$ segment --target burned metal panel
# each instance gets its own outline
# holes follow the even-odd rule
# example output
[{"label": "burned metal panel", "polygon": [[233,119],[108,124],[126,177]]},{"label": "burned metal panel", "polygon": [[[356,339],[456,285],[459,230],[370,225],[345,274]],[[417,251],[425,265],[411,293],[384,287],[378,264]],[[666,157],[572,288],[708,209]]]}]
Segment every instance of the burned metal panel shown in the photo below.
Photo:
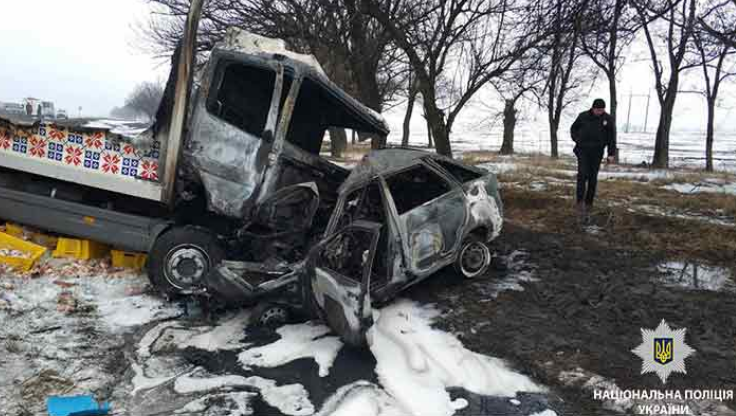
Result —
[{"label": "burned metal panel", "polygon": [[499,236],[503,225],[503,221],[502,212],[503,208],[498,190],[497,178],[493,174],[489,174],[477,180],[471,181],[463,185],[467,200],[469,217],[466,229],[466,233],[481,228],[488,230],[487,241],[491,241]]},{"label": "burned metal panel", "polygon": [[[194,109],[189,136],[186,149],[187,161],[197,173],[205,189],[209,210],[227,216],[248,219],[257,199],[272,148],[272,142],[261,138],[247,132],[210,113],[207,107],[207,101],[211,99],[209,94],[217,94],[223,75],[224,68],[219,67],[224,58],[215,52],[212,57],[207,76]],[[279,103],[265,102],[261,104],[269,108]],[[274,125],[266,125],[265,131],[274,131]],[[263,71],[276,71],[267,67]],[[269,117],[269,122],[274,123],[273,118]],[[274,87],[281,85],[278,81]]]},{"label": "burned metal panel", "polygon": [[440,263],[446,260],[447,256],[456,250],[461,240],[466,218],[466,213],[464,196],[460,190],[453,190],[448,194],[427,203],[404,214],[399,217],[405,230],[406,241],[405,242],[410,268],[415,274],[423,274],[428,270],[432,270]]},{"label": "burned metal panel", "polygon": [[174,89],[174,95],[166,145],[164,149],[164,161],[162,180],[162,199],[173,205],[174,199],[174,184],[184,137],[184,131],[187,120],[187,114],[193,77],[193,73],[196,50],[196,36],[204,0],[192,0],[186,21],[177,70],[177,80]]}]

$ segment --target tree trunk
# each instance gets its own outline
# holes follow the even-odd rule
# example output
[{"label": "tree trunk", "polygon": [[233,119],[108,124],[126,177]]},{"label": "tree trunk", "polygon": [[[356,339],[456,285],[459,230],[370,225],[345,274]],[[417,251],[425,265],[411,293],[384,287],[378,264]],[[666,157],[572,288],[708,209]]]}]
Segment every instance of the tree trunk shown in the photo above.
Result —
[{"label": "tree trunk", "polygon": [[403,125],[402,146],[407,147],[409,144],[410,127],[410,123],[412,115],[417,94],[416,88],[412,86],[409,91],[409,94],[407,103],[407,107],[404,119]]},{"label": "tree trunk", "polygon": [[617,123],[616,125],[617,117],[617,88],[616,83],[615,74],[608,75],[609,87],[609,94],[610,108],[609,113],[612,119],[613,125],[613,135],[614,143],[618,144],[617,135]]},{"label": "tree trunk", "polygon": [[670,93],[666,98],[660,112],[660,116],[655,139],[655,145],[654,154],[652,162],[652,167],[664,169],[669,168],[669,137],[675,101],[675,93]]},{"label": "tree trunk", "polygon": [[707,119],[706,140],[706,171],[711,173],[714,169],[713,162],[713,153],[714,131],[715,102],[714,97],[713,99],[708,99],[707,107],[708,111]]},{"label": "tree trunk", "polygon": [[428,143],[427,148],[432,149],[434,146],[433,142],[432,133],[430,125],[425,113],[425,118],[427,129]]},{"label": "tree trunk", "polygon": [[338,158],[342,157],[344,153],[347,146],[347,135],[344,128],[339,128],[331,127],[329,129],[331,148],[331,156]]},{"label": "tree trunk", "polygon": [[550,151],[551,157],[555,159],[559,158],[558,147],[558,137],[559,121],[554,115],[554,111],[553,106],[550,105],[548,108],[548,119],[550,130]]},{"label": "tree trunk", "polygon": [[423,97],[425,113],[427,118],[428,125],[431,130],[434,143],[437,153],[451,158],[452,154],[449,136],[445,123],[444,117],[441,110],[437,107],[434,92],[431,88],[426,86],[423,89]]},{"label": "tree trunk", "polygon": [[558,127],[557,122],[552,122],[550,127],[551,129],[550,134],[551,156],[554,160],[559,158],[558,147]]},{"label": "tree trunk", "polygon": [[514,107],[515,103],[514,100],[506,99],[503,115],[504,116],[503,123],[504,127],[503,136],[503,142],[499,153],[505,155],[510,155],[514,153],[514,132],[515,128],[517,111]]}]

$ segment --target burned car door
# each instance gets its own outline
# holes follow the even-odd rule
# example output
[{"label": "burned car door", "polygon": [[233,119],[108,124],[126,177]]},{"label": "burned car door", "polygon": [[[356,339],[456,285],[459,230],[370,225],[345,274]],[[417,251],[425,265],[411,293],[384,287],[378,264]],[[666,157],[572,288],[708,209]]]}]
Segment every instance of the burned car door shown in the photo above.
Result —
[{"label": "burned car door", "polygon": [[218,52],[212,59],[205,85],[200,88],[201,99],[196,99],[186,151],[190,162],[204,185],[210,210],[232,217],[241,217],[248,214],[258,195],[272,145],[275,126],[278,106],[282,88],[283,70],[256,60],[246,61],[236,56],[231,56],[226,52]]},{"label": "burned car door", "polygon": [[419,164],[391,175],[385,178],[402,232],[402,237],[406,262],[409,270],[416,276],[423,277],[452,261],[454,253],[460,245],[467,214],[464,194],[461,188],[447,179],[435,170],[424,164]]},{"label": "burned car door", "polygon": [[311,280],[311,292],[318,312],[334,331],[348,344],[358,346],[365,343],[365,332],[373,324],[370,291],[370,280],[376,248],[379,236],[380,224],[366,221],[357,221],[321,241],[311,252],[308,259],[308,268]]}]

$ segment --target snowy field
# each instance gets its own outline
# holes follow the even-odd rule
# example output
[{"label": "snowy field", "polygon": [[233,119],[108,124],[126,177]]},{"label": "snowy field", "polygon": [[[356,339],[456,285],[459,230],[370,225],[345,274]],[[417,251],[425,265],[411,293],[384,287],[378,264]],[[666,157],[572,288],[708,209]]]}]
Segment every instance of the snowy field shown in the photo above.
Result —
[{"label": "snowy field", "polygon": [[[491,110],[484,111],[478,108],[470,107],[461,112],[451,135],[453,153],[460,154],[469,151],[499,151],[502,143],[503,126],[500,119],[496,119]],[[686,166],[696,168],[705,168],[705,134],[701,131],[676,130],[671,133],[670,142],[670,161],[672,166]],[[646,133],[633,130],[627,133],[623,127],[619,127],[618,134],[619,158],[622,163],[639,164],[644,161],[651,162],[657,119],[651,121]],[[549,154],[550,150],[548,127],[543,119],[535,120],[520,120],[515,131],[515,150],[520,153],[530,153]],[[714,165],[717,170],[736,171],[736,131],[724,129],[716,131],[714,143],[714,159],[729,159],[724,161],[715,160]],[[421,115],[421,109],[417,107],[411,121],[410,146],[427,146],[427,131],[425,121]],[[384,115],[391,129],[389,143],[401,144],[404,107],[397,107],[388,111]],[[569,136],[569,129],[574,119],[564,118],[558,133],[560,154],[572,155],[573,143]]]}]

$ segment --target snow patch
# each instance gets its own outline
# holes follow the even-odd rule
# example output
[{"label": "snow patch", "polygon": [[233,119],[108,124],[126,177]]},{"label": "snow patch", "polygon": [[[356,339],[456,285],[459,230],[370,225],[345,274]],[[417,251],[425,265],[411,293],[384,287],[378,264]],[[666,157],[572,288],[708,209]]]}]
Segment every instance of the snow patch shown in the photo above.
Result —
[{"label": "snow patch", "polygon": [[318,365],[320,377],[326,377],[343,343],[336,336],[326,336],[331,330],[326,326],[309,322],[304,324],[282,326],[276,332],[282,337],[278,341],[264,346],[248,349],[239,354],[239,360],[246,370],[252,366],[263,367],[274,367],[282,365],[297,359],[312,357]]},{"label": "snow patch", "polygon": [[161,299],[146,295],[138,295],[119,298],[110,298],[106,296],[102,296],[97,299],[97,308],[101,317],[111,330],[115,330],[138,326],[151,322],[176,317],[182,315],[182,310],[177,306],[169,303]]},{"label": "snow patch", "polygon": [[713,180],[712,181],[708,181],[693,183],[673,183],[664,186],[661,188],[675,191],[679,193],[687,194],[704,193],[719,193],[723,194],[736,195],[736,182],[724,182]]},{"label": "snow patch", "polygon": [[455,336],[431,327],[432,322],[440,314],[434,308],[421,307],[411,301],[401,300],[376,312],[375,325],[368,332],[369,345],[377,361],[376,372],[381,383],[389,394],[397,400],[406,414],[421,415],[451,415],[463,405],[464,399],[452,400],[446,389],[450,387],[460,387],[477,394],[512,397],[518,392],[541,392],[545,390],[532,382],[528,377],[511,371],[502,360],[475,353],[466,349]]}]

